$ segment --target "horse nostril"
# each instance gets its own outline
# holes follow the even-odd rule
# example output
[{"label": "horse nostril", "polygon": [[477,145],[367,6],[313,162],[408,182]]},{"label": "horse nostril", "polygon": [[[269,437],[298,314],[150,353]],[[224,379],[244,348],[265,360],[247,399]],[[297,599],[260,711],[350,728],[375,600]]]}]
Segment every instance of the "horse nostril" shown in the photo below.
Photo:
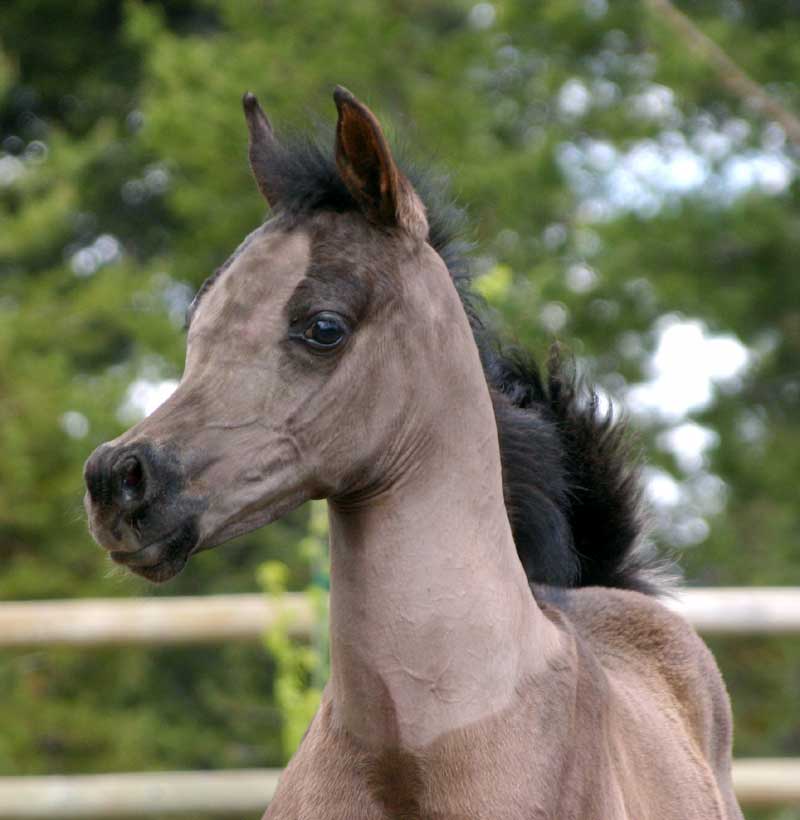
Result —
[{"label": "horse nostril", "polygon": [[122,486],[124,490],[130,493],[135,493],[144,481],[144,476],[141,464],[137,458],[133,457],[126,462],[123,468],[122,481]]},{"label": "horse nostril", "polygon": [[129,455],[124,458],[117,467],[115,471],[118,477],[120,494],[119,502],[122,507],[132,507],[142,500],[146,492],[146,474],[140,458],[134,455]]},{"label": "horse nostril", "polygon": [[114,510],[131,516],[142,511],[163,486],[158,455],[150,443],[141,441],[134,444],[116,448],[112,445],[101,445],[86,463],[85,476],[91,502],[99,509]]}]

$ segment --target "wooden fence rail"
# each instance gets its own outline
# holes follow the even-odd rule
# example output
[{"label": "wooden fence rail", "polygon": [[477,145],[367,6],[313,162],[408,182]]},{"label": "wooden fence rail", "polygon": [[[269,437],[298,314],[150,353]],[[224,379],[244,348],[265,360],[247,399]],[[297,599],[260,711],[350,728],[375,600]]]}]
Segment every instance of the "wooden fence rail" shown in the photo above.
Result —
[{"label": "wooden fence rail", "polygon": [[263,636],[266,630],[277,623],[285,623],[294,637],[301,638],[309,634],[314,618],[309,601],[304,595],[289,593],[277,599],[271,599],[264,595],[252,594],[114,599],[88,599],[12,602],[0,603],[0,647],[62,646],[91,647],[140,644],[150,645],[218,643],[230,640],[256,640]]},{"label": "wooden fence rail", "polygon": [[0,819],[45,818],[56,820],[63,818],[126,818],[173,814],[195,816],[201,813],[227,814],[250,813],[257,818],[265,809],[276,787],[279,770],[255,769],[195,772],[136,773],[78,776],[55,776],[0,778]]},{"label": "wooden fence rail", "polygon": [[666,599],[663,603],[684,615],[700,633],[709,635],[730,634],[800,634],[800,587],[723,587],[719,588],[694,588],[682,589],[672,600]]},{"label": "wooden fence rail", "polygon": [[[232,640],[257,640],[275,623],[285,623],[295,637],[307,636],[314,621],[312,607],[304,596],[290,593],[277,599],[255,594],[117,599],[89,599],[0,603],[0,647],[63,646],[92,647],[138,644],[155,645],[189,643],[211,643]],[[684,615],[703,634],[800,634],[800,587],[768,588],[701,588],[683,590],[663,603]]]},{"label": "wooden fence rail", "polygon": [[[275,791],[279,770],[255,769],[199,772],[143,773],[61,777],[57,776],[9,778],[0,778],[0,820],[83,818],[128,818],[170,814],[194,816],[200,813],[228,814],[249,813],[254,817],[260,816]],[[747,806],[767,806],[800,803],[800,761],[776,759],[744,759],[734,764],[734,782],[740,802]]]},{"label": "wooden fence rail", "polygon": [[[261,595],[229,595],[169,598],[106,599],[0,603],[0,648],[48,646],[94,647],[139,644],[143,645],[192,644],[259,639],[270,626],[283,623],[295,638],[308,637],[314,622],[314,611],[304,595],[290,594],[274,599]],[[231,770],[223,771],[0,778],[0,820],[31,818],[131,818],[158,815],[236,814],[261,812],[273,794],[279,774],[277,770]],[[663,603],[684,615],[700,631],[707,634],[800,634],[800,587],[685,589]],[[800,759],[746,759],[734,763],[734,782],[741,803],[750,806],[800,804]]]}]

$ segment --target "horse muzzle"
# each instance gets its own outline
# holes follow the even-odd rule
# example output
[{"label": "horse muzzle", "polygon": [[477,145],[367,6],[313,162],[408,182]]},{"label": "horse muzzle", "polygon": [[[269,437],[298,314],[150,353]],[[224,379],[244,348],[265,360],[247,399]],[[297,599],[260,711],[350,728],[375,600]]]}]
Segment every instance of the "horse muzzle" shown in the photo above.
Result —
[{"label": "horse muzzle", "polygon": [[100,445],[85,463],[84,474],[87,490],[85,501],[91,531],[96,541],[108,551],[112,560],[153,582],[165,582],[180,572],[199,543],[198,519],[205,506],[204,500],[190,497],[185,491],[185,479],[180,460],[173,453],[142,440],[133,443]]}]

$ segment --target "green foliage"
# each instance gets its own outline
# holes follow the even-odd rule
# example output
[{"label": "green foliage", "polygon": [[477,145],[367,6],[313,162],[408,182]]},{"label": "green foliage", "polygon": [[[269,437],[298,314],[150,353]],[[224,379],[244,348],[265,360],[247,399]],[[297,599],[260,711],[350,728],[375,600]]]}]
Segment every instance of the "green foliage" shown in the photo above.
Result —
[{"label": "green foliage", "polygon": [[[800,523],[795,485],[800,466],[800,282],[796,270],[800,239],[800,185],[755,185],[736,197],[718,184],[738,160],[766,155],[796,169],[797,152],[774,126],[752,112],[689,47],[639,0],[499,1],[493,5],[454,0],[243,2],[38,2],[7,0],[0,35],[0,454],[0,599],[163,594],[115,571],[87,536],[81,507],[83,462],[95,445],[120,433],[127,424],[118,412],[134,379],[178,378],[182,362],[181,310],[187,297],[261,219],[265,209],[248,176],[240,97],[247,88],[258,93],[277,128],[304,127],[316,117],[332,123],[331,87],[342,82],[367,101],[400,135],[411,153],[453,173],[455,194],[470,208],[481,288],[511,338],[543,352],[555,334],[577,353],[583,369],[618,398],[646,377],[665,316],[698,318],[712,334],[733,334],[753,352],[745,375],[715,386],[710,401],[687,417],[718,436],[688,468],[667,443],[679,420],[654,413],[635,417],[652,464],[677,484],[680,503],[659,513],[657,537],[680,556],[690,582],[722,584],[800,584]],[[318,689],[323,649],[293,648],[273,635],[275,658],[251,648],[19,653],[0,657],[0,773],[277,764],[286,758]],[[800,650],[795,639],[714,642],[737,711],[737,754],[800,754]],[[783,2],[678,4],[789,110],[800,112],[800,19]],[[284,564],[284,589],[307,589],[313,574],[300,546],[309,533],[309,512],[301,510],[277,524],[197,558],[165,594],[252,590],[264,560]],[[707,184],[680,188],[678,166],[664,165],[668,191],[648,200],[620,196],[632,178],[609,175],[638,149],[663,158],[679,148],[697,152],[715,141],[719,151],[704,155]],[[687,381],[697,361],[687,354]]]},{"label": "green foliage", "polygon": [[[316,616],[316,625],[311,645],[298,644],[289,637],[289,615],[280,620],[265,634],[265,644],[275,663],[274,686],[275,705],[280,709],[282,720],[282,742],[285,761],[293,754],[319,705],[322,689],[328,676],[328,607],[327,600],[328,578],[324,567],[327,556],[327,507],[322,501],[312,502],[308,534],[298,542],[298,552],[315,570],[313,581],[305,590]],[[259,568],[259,579],[265,592],[278,602],[285,595],[290,575],[290,568],[281,561],[270,561]]]}]

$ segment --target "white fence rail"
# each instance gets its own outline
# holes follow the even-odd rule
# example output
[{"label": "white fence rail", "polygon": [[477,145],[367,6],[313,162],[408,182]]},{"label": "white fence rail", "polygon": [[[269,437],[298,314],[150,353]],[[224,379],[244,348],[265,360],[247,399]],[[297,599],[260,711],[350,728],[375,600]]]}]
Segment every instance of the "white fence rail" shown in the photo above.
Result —
[{"label": "white fence rail", "polygon": [[[270,626],[283,623],[295,638],[308,637],[314,621],[314,611],[304,595],[288,594],[276,600],[262,595],[226,595],[194,597],[78,600],[0,603],[0,648],[26,648],[44,646],[100,647],[104,646],[190,644],[259,639]],[[146,817],[156,815],[181,815],[254,813],[262,812],[272,795],[280,772],[275,769],[193,772],[138,773],[82,776],[0,777],[0,820]],[[664,603],[682,614],[703,634],[800,634],[800,587],[685,589]],[[741,803],[750,806],[800,804],[800,759],[749,759],[734,761],[734,784]]]},{"label": "white fence rail", "polygon": [[107,775],[0,778],[0,819],[27,820],[33,818],[56,820],[63,818],[125,818],[172,814],[194,816],[201,813],[227,814],[250,813],[257,817],[264,811],[276,787],[279,770],[255,769],[251,770],[111,774]]},{"label": "white fence rail", "polygon": [[254,640],[260,638],[269,627],[284,622],[295,637],[308,635],[313,623],[314,614],[306,596],[289,593],[278,599],[270,599],[264,595],[253,594],[121,599],[88,599],[12,602],[0,603],[0,647],[60,646],[93,647],[140,644],[148,645],[213,643],[243,639]]},{"label": "white fence rail", "polygon": [[[200,813],[228,814],[249,813],[256,817],[265,809],[275,789],[280,771],[267,769],[198,772],[144,773],[84,776],[0,778],[0,820],[83,818],[126,818],[168,814],[195,816]],[[749,806],[800,804],[800,762],[775,759],[745,759],[734,763],[734,783],[740,803]]]},{"label": "white fence rail", "polygon": [[707,634],[800,634],[800,587],[721,587],[682,589],[671,602],[668,598],[664,603],[684,615],[700,633]]},{"label": "white fence rail", "polygon": [[[152,645],[221,642],[231,640],[257,640],[272,625],[284,622],[295,637],[307,636],[315,619],[312,607],[304,596],[290,593],[276,600],[255,594],[177,597],[10,602],[0,603],[0,647],[26,647],[48,645],[87,647],[140,644]],[[700,588],[683,590],[663,603],[682,614],[703,634],[800,634],[800,587],[771,588]]]}]

